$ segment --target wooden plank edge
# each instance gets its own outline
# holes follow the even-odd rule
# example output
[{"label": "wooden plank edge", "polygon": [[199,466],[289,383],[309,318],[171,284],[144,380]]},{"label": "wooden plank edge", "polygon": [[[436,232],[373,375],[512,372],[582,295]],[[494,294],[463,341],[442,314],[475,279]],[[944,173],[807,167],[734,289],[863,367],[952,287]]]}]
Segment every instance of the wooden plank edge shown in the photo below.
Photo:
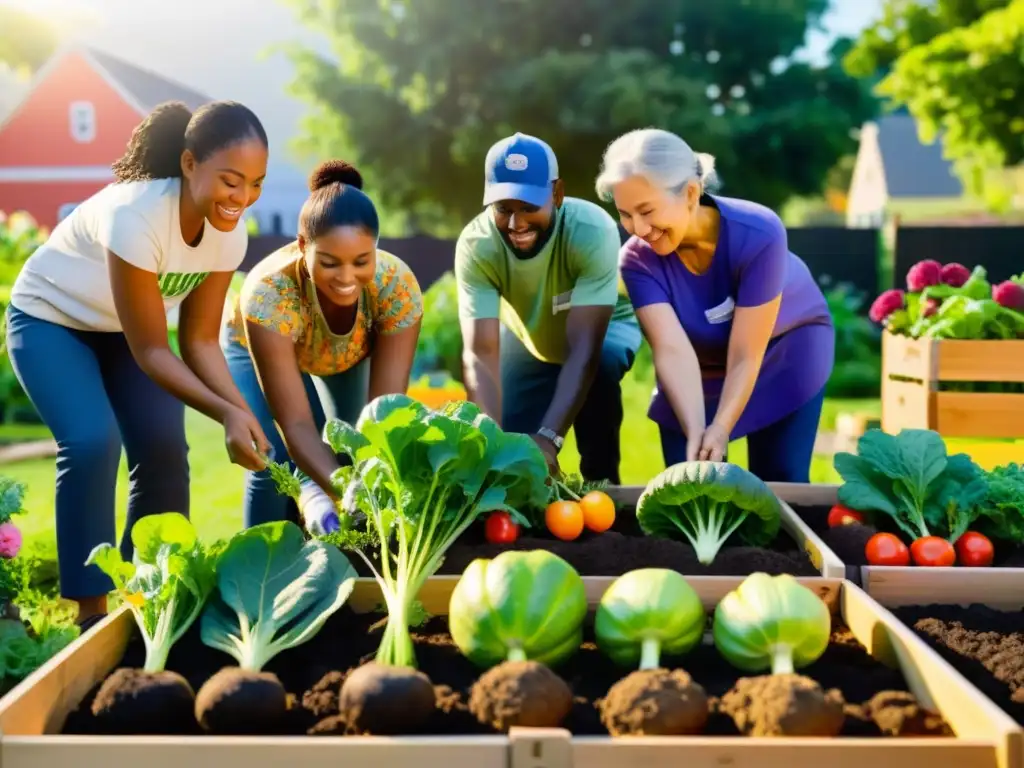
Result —
[{"label": "wooden plank edge", "polygon": [[998,568],[861,566],[861,583],[870,596],[886,608],[914,605],[943,604],[967,606],[975,602],[1001,610],[1024,610],[1024,568]]},{"label": "wooden plank edge", "polygon": [[939,711],[960,739],[987,741],[996,746],[998,768],[1020,768],[1021,750],[1024,743],[1024,732],[1015,721],[932,649],[911,629],[865,591],[848,582],[844,582],[841,597],[841,610],[843,617],[855,636],[874,657],[899,665],[910,689],[922,705]]}]

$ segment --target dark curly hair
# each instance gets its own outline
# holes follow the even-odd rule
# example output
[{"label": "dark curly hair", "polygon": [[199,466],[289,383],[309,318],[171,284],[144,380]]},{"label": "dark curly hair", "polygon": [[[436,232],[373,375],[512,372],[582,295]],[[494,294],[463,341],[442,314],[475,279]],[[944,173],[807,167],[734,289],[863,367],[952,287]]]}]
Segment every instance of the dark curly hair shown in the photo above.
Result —
[{"label": "dark curly hair", "polygon": [[267,134],[256,115],[242,104],[231,101],[217,101],[202,105],[194,114],[183,102],[166,102],[159,105],[134,129],[124,155],[112,165],[116,180],[121,182],[140,181],[182,177],[181,155],[188,148],[199,162],[215,152],[245,139],[254,138],[268,146]]},{"label": "dark curly hair", "polygon": [[299,219],[299,230],[307,239],[315,239],[338,226],[353,226],[363,228],[376,238],[379,233],[379,218],[374,202],[362,191],[363,179],[358,170],[349,163],[339,160],[330,160],[322,163],[311,173],[309,180],[310,195],[304,204]]}]

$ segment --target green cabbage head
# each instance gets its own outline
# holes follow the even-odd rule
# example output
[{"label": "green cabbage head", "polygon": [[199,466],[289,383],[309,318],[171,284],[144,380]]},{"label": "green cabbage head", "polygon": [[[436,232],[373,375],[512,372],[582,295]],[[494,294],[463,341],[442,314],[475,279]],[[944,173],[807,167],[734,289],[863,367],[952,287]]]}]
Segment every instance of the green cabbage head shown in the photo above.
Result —
[{"label": "green cabbage head", "polygon": [[607,589],[601,599],[595,616],[595,634],[599,649],[617,664],[653,670],[659,666],[661,654],[684,655],[701,642],[705,625],[705,611],[698,595],[681,574],[670,569],[646,568],[631,571],[617,578]]},{"label": "green cabbage head", "polygon": [[714,642],[720,654],[733,666],[746,672],[762,672],[770,669],[773,674],[785,674],[813,663],[823,654],[829,643],[831,631],[831,616],[828,608],[818,595],[788,574],[773,576],[763,573],[754,573],[746,578],[737,589],[726,595],[716,607],[713,624]]},{"label": "green cabbage head", "polygon": [[766,546],[773,541],[779,530],[781,505],[776,496],[763,481],[745,469],[729,462],[682,462],[667,468],[649,482],[639,500],[636,510],[639,525],[646,534],[666,538],[686,537],[694,548],[699,561],[706,565],[712,563],[721,548],[733,533],[749,546]]},{"label": "green cabbage head", "polygon": [[530,660],[553,666],[572,655],[582,643],[582,625],[587,612],[587,600],[584,582],[575,569],[557,555],[544,550],[524,551],[508,550],[491,559],[477,558],[465,569],[450,598],[449,613],[449,629],[455,644],[468,659],[480,667],[490,667],[505,661]]}]

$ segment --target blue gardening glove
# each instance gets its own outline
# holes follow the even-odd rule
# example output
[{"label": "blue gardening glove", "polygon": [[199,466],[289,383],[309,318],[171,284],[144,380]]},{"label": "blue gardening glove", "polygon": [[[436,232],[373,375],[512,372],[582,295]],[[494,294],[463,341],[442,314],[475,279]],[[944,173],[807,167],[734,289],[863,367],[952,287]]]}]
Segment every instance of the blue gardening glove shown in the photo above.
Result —
[{"label": "blue gardening glove", "polygon": [[304,484],[298,502],[299,510],[307,530],[312,535],[317,536],[332,533],[340,530],[340,523],[335,502],[318,486],[314,483]]}]

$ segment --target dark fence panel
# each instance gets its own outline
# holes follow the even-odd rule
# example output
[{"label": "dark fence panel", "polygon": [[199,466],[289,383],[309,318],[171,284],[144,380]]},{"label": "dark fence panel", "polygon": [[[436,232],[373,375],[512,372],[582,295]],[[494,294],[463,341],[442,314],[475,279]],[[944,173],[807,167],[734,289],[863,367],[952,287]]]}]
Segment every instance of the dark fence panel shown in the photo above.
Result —
[{"label": "dark fence panel", "polygon": [[[813,274],[820,279],[827,276],[834,282],[848,282],[858,289],[872,295],[877,294],[877,230],[816,227],[788,229],[790,249],[805,261]],[[380,247],[402,258],[416,275],[424,292],[446,271],[452,268],[454,261],[454,241],[424,236],[380,240]],[[246,271],[271,252],[290,242],[290,238],[275,236],[250,237],[248,252],[240,270]],[[624,243],[627,233],[619,229]]]},{"label": "dark fence panel", "polygon": [[912,226],[899,228],[896,233],[896,251],[894,281],[897,288],[905,288],[905,274],[913,264],[925,259],[934,259],[942,263],[959,262],[971,269],[980,264],[987,269],[989,281],[994,284],[1024,271],[1024,226],[966,226],[926,227]]}]

